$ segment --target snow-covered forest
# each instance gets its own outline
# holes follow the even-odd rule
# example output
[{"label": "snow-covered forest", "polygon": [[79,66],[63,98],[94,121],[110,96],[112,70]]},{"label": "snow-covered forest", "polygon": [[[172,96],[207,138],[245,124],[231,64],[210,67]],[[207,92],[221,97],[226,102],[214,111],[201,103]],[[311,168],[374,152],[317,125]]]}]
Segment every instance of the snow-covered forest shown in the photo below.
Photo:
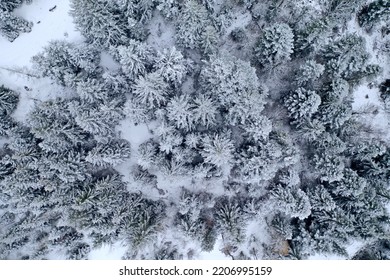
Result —
[{"label": "snow-covered forest", "polygon": [[119,259],[306,259],[390,259],[390,0],[51,0],[0,0],[0,259],[80,259],[109,258],[112,253]]}]

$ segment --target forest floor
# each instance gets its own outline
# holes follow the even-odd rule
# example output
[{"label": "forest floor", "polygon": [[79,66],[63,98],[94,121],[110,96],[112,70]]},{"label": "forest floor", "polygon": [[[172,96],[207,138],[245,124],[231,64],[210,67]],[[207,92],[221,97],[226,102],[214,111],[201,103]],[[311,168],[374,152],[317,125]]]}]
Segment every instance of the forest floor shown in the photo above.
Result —
[{"label": "forest floor", "polygon": [[[84,40],[80,33],[76,30],[69,12],[70,8],[68,0],[49,1],[43,0],[34,0],[32,4],[23,6],[16,10],[15,14],[24,18],[34,23],[31,33],[23,33],[12,43],[0,36],[0,79],[7,87],[20,93],[20,102],[14,116],[18,121],[25,122],[26,116],[36,102],[44,101],[64,94],[64,89],[57,85],[47,78],[40,78],[35,76],[32,67],[31,58],[43,49],[49,41],[63,39],[70,42],[79,43]],[[361,115],[362,120],[381,133],[383,140],[390,141],[390,129],[389,118],[382,105],[377,87],[370,87],[365,84],[357,87],[354,92],[354,99],[353,108],[355,112]],[[149,129],[144,125],[134,126],[125,118],[118,127],[122,137],[131,143],[133,152],[135,152],[140,144],[151,137]],[[150,24],[151,34],[157,34],[149,39],[148,43],[156,47],[171,47],[173,27],[157,21]],[[390,76],[390,62],[388,57],[382,56],[375,49],[375,41],[381,36],[377,31],[365,36],[370,53],[377,53],[372,58],[372,62],[379,64],[383,69],[383,73],[372,82],[374,84]],[[91,251],[89,259],[119,259],[126,251],[119,243],[112,246],[104,246],[100,249]],[[217,242],[212,252],[203,252],[197,257],[201,259],[224,259],[228,258],[220,251],[220,242]],[[126,162],[117,168],[120,173],[124,175],[125,182],[131,162]],[[102,62],[105,67],[115,67],[107,54],[102,54]],[[360,244],[352,243],[347,250],[351,256],[358,250]],[[315,255],[310,259],[336,259],[339,257],[333,256]],[[232,28],[246,23],[247,18],[244,14],[241,20],[236,22]],[[348,26],[349,32],[360,32],[353,22]],[[0,139],[0,143],[7,140]],[[162,29],[161,35],[157,36]]]}]

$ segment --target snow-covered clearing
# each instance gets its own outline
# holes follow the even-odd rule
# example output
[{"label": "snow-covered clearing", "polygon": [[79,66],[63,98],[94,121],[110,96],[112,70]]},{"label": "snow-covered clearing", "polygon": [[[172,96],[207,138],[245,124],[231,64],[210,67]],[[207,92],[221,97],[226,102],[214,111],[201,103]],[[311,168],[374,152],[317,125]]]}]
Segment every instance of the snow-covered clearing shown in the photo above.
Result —
[{"label": "snow-covered clearing", "polygon": [[[80,33],[76,31],[72,19],[68,14],[70,8],[69,1],[57,1],[35,0],[29,5],[25,4],[15,10],[15,14],[24,18],[34,23],[31,33],[23,33],[12,43],[0,36],[0,78],[2,83],[7,87],[20,93],[20,102],[14,116],[18,121],[24,121],[28,113],[36,102],[44,101],[67,94],[65,89],[57,85],[49,79],[36,77],[31,70],[31,58],[43,49],[50,40],[64,39],[73,42],[82,42],[83,38]],[[55,6],[54,10],[48,11]]]},{"label": "snow-covered clearing", "polygon": [[[82,42],[83,38],[80,33],[76,31],[72,19],[69,15],[70,5],[69,1],[59,1],[35,0],[29,5],[24,4],[19,9],[15,10],[15,14],[33,22],[32,32],[28,33],[22,33],[12,44],[4,38],[0,36],[0,67],[18,67],[31,66],[31,57],[40,51],[50,40],[65,39],[74,42]],[[57,7],[54,10],[48,11],[55,6]]]}]

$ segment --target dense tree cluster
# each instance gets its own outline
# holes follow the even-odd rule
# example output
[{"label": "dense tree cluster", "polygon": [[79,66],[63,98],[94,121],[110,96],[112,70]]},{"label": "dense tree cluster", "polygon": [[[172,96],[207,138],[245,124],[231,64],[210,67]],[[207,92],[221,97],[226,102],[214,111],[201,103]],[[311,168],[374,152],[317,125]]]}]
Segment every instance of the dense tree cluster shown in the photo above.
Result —
[{"label": "dense tree cluster", "polygon": [[[53,40],[31,60],[38,78],[47,77],[60,86],[56,99],[37,101],[23,122],[17,122],[13,115],[19,103],[19,94],[4,86],[0,87],[0,259],[46,259],[55,254],[68,259],[87,259],[90,251],[104,244],[120,241],[128,248],[123,259],[192,259],[200,252],[213,250],[218,239],[221,243],[221,251],[233,259],[305,259],[316,253],[335,254],[356,259],[389,259],[389,215],[387,207],[390,197],[390,145],[378,134],[368,133],[352,106],[354,89],[379,75],[381,68],[372,62],[364,37],[338,28],[355,17],[361,27],[366,28],[386,19],[388,1],[376,0],[367,5],[361,0],[314,1],[313,6],[303,5],[304,1],[219,1],[205,0],[171,1],[114,0],[71,0],[71,13],[77,28],[87,40],[81,44]],[[12,21],[10,12],[24,1],[0,1],[0,31],[12,41],[29,24]],[[169,46],[159,49],[151,45],[151,25],[172,25]],[[348,256],[347,245],[352,240],[363,241],[365,245],[353,256]],[[384,80],[380,86],[382,101],[390,105],[389,80]],[[102,66],[101,52],[112,57],[116,70]],[[147,130],[147,137],[138,139],[137,128]],[[135,135],[125,136],[126,128]]]}]

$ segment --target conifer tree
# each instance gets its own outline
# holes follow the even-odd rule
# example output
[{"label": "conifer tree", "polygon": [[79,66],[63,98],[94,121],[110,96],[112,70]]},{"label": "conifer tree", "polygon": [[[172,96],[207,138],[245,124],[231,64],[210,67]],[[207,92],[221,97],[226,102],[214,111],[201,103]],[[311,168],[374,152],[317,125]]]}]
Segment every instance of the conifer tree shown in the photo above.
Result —
[{"label": "conifer tree", "polygon": [[290,60],[290,57],[294,50],[294,36],[291,28],[287,24],[281,23],[283,24],[276,24],[272,26],[265,29],[261,37],[255,50],[255,55],[258,60],[259,64],[263,67],[268,67],[266,66],[274,67],[285,61]]},{"label": "conifer tree", "polygon": [[83,45],[76,46],[78,45],[64,41],[56,40],[50,42],[44,49],[43,51],[32,57],[32,59],[34,66],[43,76],[47,76],[53,79],[62,86],[75,86],[75,82],[79,76],[86,75],[90,75],[99,72],[99,68],[98,64],[100,60],[99,54],[95,47]]},{"label": "conifer tree", "polygon": [[300,121],[310,117],[316,112],[318,108],[321,103],[321,98],[316,92],[302,88],[298,88],[296,91],[292,92],[286,96],[284,100],[284,104],[288,110],[290,118],[295,121]]},{"label": "conifer tree", "polygon": [[19,99],[19,95],[15,92],[3,86],[0,86],[0,114],[1,116],[10,115],[16,109]]},{"label": "conifer tree", "polygon": [[33,23],[28,21],[13,14],[12,11],[15,7],[20,5],[21,1],[1,1],[4,2],[0,8],[0,34],[2,35],[12,43],[21,33],[26,33],[31,32]]},{"label": "conifer tree", "polygon": [[232,162],[233,157],[233,153],[234,147],[232,141],[226,136],[217,134],[212,136],[208,136],[202,141],[203,145],[203,149],[202,149],[201,153],[206,163],[207,162],[213,164],[219,167],[221,166],[228,165]]},{"label": "conifer tree", "polygon": [[164,49],[162,52],[158,51],[155,60],[154,64],[154,68],[166,81],[171,83],[176,86],[181,84],[191,65],[190,61],[187,59],[185,59],[181,52],[174,47],[168,49]]},{"label": "conifer tree", "polygon": [[115,166],[123,162],[130,157],[131,150],[130,145],[126,140],[113,140],[107,143],[99,143],[87,154],[86,161],[87,161],[95,165],[105,167],[110,165]]},{"label": "conifer tree", "polygon": [[71,9],[70,13],[78,30],[85,36],[90,43],[96,46],[101,46],[107,49],[111,46],[116,46],[124,44],[129,36],[126,18],[119,12],[119,8],[114,1],[101,0],[93,2],[86,0],[71,0]]},{"label": "conifer tree", "polygon": [[136,79],[135,83],[132,89],[136,100],[140,103],[150,108],[158,108],[162,105],[166,105],[169,91],[169,85],[164,81],[162,76],[157,72],[153,72],[148,74],[147,74]]}]

